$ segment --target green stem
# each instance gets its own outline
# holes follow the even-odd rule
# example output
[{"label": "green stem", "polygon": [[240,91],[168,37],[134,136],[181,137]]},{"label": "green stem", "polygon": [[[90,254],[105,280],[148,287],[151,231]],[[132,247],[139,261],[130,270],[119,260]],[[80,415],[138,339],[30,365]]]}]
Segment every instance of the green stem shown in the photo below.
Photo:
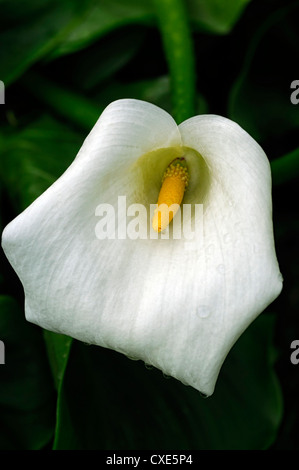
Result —
[{"label": "green stem", "polygon": [[167,61],[169,68],[172,86],[173,106],[173,116],[178,124],[195,114],[196,77],[193,44],[187,16],[184,6],[183,0],[153,0],[158,18]]},{"label": "green stem", "polygon": [[273,185],[277,186],[286,182],[299,175],[299,147],[291,152],[283,156],[278,158],[271,162]]},{"label": "green stem", "polygon": [[103,107],[93,104],[90,100],[57,85],[45,78],[33,72],[30,72],[22,77],[22,85],[36,97],[48,105],[60,115],[81,128],[89,131],[93,127],[103,110]]}]

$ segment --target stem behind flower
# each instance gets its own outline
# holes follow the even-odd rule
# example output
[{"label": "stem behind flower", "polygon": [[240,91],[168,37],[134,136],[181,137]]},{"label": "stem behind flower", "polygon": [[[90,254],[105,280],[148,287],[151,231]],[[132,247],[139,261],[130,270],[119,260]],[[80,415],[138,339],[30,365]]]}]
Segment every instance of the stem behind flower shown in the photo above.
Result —
[{"label": "stem behind flower", "polygon": [[169,67],[172,86],[173,102],[173,116],[178,124],[188,118],[195,114],[195,100],[196,84],[195,63],[192,39],[187,16],[182,0],[153,0],[155,7],[163,40],[164,48]]}]

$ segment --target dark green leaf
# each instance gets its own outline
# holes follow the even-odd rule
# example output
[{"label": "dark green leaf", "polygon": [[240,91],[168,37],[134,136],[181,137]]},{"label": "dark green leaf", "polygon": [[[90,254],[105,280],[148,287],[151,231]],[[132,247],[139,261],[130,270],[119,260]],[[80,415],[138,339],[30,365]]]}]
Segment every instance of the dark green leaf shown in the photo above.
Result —
[{"label": "dark green leaf", "polygon": [[69,0],[61,1],[57,0],[47,1],[43,8],[35,2],[26,2],[21,5],[20,11],[24,13],[24,17],[22,22],[20,22],[20,17],[17,13],[16,22],[12,22],[12,11],[19,12],[20,1],[13,0],[9,3],[5,2],[5,7],[1,12],[1,22],[7,27],[4,21],[8,21],[10,28],[2,30],[0,37],[0,41],[2,45],[0,52],[0,77],[6,86],[18,78],[29,66],[49,53],[56,45],[60,43],[65,34],[76,24],[77,18],[80,18],[80,4]]},{"label": "dark green leaf", "polygon": [[50,443],[54,433],[56,396],[44,346],[41,330],[26,322],[22,310],[13,298],[6,296],[0,296],[0,338],[5,346],[5,364],[0,365],[1,384],[0,389],[0,450],[20,450],[41,449]]},{"label": "dark green leaf", "polygon": [[7,29],[11,26],[25,22],[29,20],[34,16],[38,16],[46,10],[53,5],[53,0],[45,0],[41,3],[40,0],[29,0],[25,2],[24,1],[10,0],[0,0],[1,15],[0,20],[1,30]]},{"label": "dark green leaf", "polygon": [[[71,30],[69,34],[53,52],[53,57],[55,57],[77,51],[91,44],[96,40],[114,29],[130,24],[138,24],[151,25],[156,24],[156,13],[152,2],[147,0],[91,0],[88,5],[80,23]],[[194,0],[186,0],[186,8],[193,26],[198,30],[219,34],[228,33],[239,19],[244,9],[251,0],[231,0],[224,2],[221,0],[206,0],[202,1]]]},{"label": "dark green leaf", "polygon": [[22,78],[20,82],[24,89],[30,92],[53,110],[61,117],[74,124],[82,129],[90,131],[103,110],[97,102],[89,100],[85,97],[67,88],[62,87],[43,77],[31,71],[24,76]]},{"label": "dark green leaf", "polygon": [[14,133],[8,137],[2,143],[3,146],[1,154],[1,177],[7,189],[15,203],[19,211],[25,208],[32,202],[54,182],[66,169],[74,159],[83,141],[84,137],[50,118],[45,117],[21,131]]},{"label": "dark green leaf", "polygon": [[206,0],[202,1],[196,0],[186,0],[191,21],[200,30],[212,33],[223,34],[229,33],[239,19],[247,5],[249,4],[251,0],[228,0],[224,2],[223,0]]},{"label": "dark green leaf", "polygon": [[[153,103],[171,113],[171,95],[169,77],[160,77],[149,80],[144,80],[128,83],[123,83],[116,81],[111,81],[108,85],[101,87],[99,92],[95,93],[93,100],[84,97],[80,95],[51,82],[45,78],[31,72],[24,77],[21,82],[23,86],[42,101],[50,106],[58,115],[62,116],[72,123],[89,132],[104,109],[112,101],[123,98],[132,98],[144,100]],[[197,94],[195,106],[197,114],[202,114],[208,112],[208,107],[203,95]],[[0,146],[1,144],[1,134],[0,136]]]},{"label": "dark green leaf", "polygon": [[[103,107],[108,105],[112,101],[117,99],[128,98],[128,97],[147,101],[160,107],[170,113],[172,109],[171,100],[170,80],[168,76],[163,76],[154,79],[137,81],[138,82],[122,83],[113,81],[96,95],[96,101],[101,103]],[[203,114],[208,112],[208,106],[206,101],[203,96],[198,94],[196,101],[196,110],[197,114]]]},{"label": "dark green leaf", "polygon": [[[80,89],[88,90],[105,81],[128,63],[134,56],[140,48],[143,42],[145,35],[144,29],[140,27],[131,27],[129,28],[120,28],[116,31],[108,35],[100,41],[95,44],[84,51],[84,56],[82,55],[82,61],[78,59],[76,54],[76,60],[73,69],[73,80]],[[81,66],[83,60],[84,67]]]},{"label": "dark green leaf", "polygon": [[277,158],[271,162],[273,185],[279,185],[287,182],[294,178],[296,178],[299,174],[299,147],[294,150],[284,155],[279,158]]},{"label": "dark green leaf", "polygon": [[82,49],[91,44],[96,40],[114,29],[133,23],[144,24],[148,24],[153,22],[153,9],[150,1],[140,0],[90,0],[84,14],[81,18],[81,22],[71,30],[68,36],[64,38],[63,42],[53,52],[53,57],[55,57],[73,52]]},{"label": "dark green leaf", "polygon": [[58,391],[62,381],[71,348],[72,342],[73,341],[70,337],[45,330],[44,333],[44,337],[46,345],[49,361],[51,368],[56,388]]},{"label": "dark green leaf", "polygon": [[[148,24],[152,25],[156,23],[155,11],[151,2],[144,0],[87,0],[83,1],[75,0],[66,0],[62,2],[58,0],[48,0],[42,3],[33,0],[23,3],[16,0],[1,0],[1,16],[0,23],[1,27],[0,40],[2,47],[0,53],[0,78],[7,86],[25,72],[31,65],[45,57],[51,59],[83,49],[114,29],[131,24]],[[219,0],[207,0],[200,2],[193,0],[187,0],[187,9],[193,24],[197,29],[219,34],[228,33],[238,20],[244,8],[250,0],[232,0],[224,3]]]},{"label": "dark green leaf", "polygon": [[280,139],[299,128],[299,117],[298,106],[292,104],[290,98],[292,91],[290,87],[292,81],[297,78],[297,46],[299,39],[297,20],[299,9],[298,5],[280,9],[271,15],[260,27],[253,38],[251,45],[245,58],[243,68],[233,87],[229,101],[229,117],[236,121],[250,133],[258,142],[267,142],[279,137]]},{"label": "dark green leaf", "polygon": [[79,342],[74,342],[60,394],[60,404],[58,412],[58,424],[55,442],[55,449],[220,449],[259,449],[268,447],[275,437],[282,415],[282,406],[280,390],[273,368],[274,357],[272,347],[273,318],[266,314],[255,321],[239,340],[229,355],[223,368],[214,395],[207,399],[202,398],[198,392],[172,379],[168,379],[155,369],[148,370],[140,361],[130,361],[120,354],[97,347],[85,345]]}]

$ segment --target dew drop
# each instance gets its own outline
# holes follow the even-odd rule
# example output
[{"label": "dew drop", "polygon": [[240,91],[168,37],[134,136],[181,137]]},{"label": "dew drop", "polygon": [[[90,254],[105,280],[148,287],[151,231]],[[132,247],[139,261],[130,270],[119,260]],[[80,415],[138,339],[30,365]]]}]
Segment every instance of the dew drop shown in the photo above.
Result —
[{"label": "dew drop", "polygon": [[207,318],[210,314],[211,313],[210,308],[208,305],[199,305],[197,309],[197,315],[201,318]]},{"label": "dew drop", "polygon": [[283,276],[280,272],[278,276],[278,281],[281,282],[283,282],[284,281]]},{"label": "dew drop", "polygon": [[168,380],[172,378],[172,377],[168,375],[163,372],[164,373],[162,373],[164,378]]},{"label": "dew drop", "polygon": [[145,363],[145,368],[149,370],[155,369],[154,368],[152,365]]}]

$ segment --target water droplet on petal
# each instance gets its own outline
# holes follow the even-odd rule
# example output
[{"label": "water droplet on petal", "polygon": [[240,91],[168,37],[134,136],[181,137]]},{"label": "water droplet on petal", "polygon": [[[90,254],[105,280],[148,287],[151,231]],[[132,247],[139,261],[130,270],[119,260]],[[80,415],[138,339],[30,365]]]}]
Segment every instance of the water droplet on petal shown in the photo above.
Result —
[{"label": "water droplet on petal", "polygon": [[168,380],[172,378],[171,376],[167,375],[163,372],[163,377]]},{"label": "water droplet on petal", "polygon": [[278,278],[279,282],[283,282],[284,281],[283,276],[281,273],[279,273]]},{"label": "water droplet on petal", "polygon": [[199,305],[197,309],[197,315],[201,318],[205,318],[209,316],[211,312],[210,309],[211,308],[207,305]]}]

